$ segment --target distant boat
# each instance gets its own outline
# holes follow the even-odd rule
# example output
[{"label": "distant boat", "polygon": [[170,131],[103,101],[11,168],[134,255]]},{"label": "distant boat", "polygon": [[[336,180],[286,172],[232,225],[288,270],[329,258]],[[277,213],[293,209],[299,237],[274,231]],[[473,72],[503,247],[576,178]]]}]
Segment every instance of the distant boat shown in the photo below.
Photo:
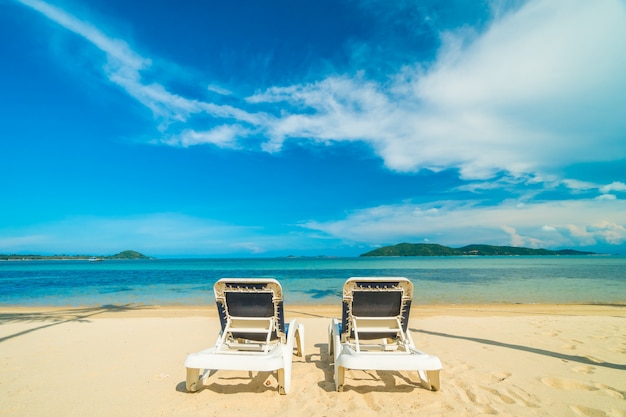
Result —
[{"label": "distant boat", "polygon": [[89,260],[87,261],[92,262],[99,262],[104,260],[102,258],[98,258],[98,257],[93,256],[87,259]]}]

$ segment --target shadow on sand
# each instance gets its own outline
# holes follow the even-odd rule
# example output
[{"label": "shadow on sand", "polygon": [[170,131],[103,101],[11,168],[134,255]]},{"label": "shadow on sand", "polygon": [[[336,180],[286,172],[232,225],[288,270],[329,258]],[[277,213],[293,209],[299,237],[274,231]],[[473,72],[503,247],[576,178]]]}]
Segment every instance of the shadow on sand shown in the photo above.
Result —
[{"label": "shadow on sand", "polygon": [[19,322],[24,323],[42,323],[42,325],[25,330],[11,335],[0,337],[0,343],[8,340],[50,327],[72,322],[81,322],[88,323],[90,317],[106,313],[113,313],[124,312],[143,309],[151,307],[140,305],[127,304],[123,305],[104,305],[96,307],[85,307],[79,308],[57,309],[49,311],[21,312],[0,312],[0,325]]},{"label": "shadow on sand", "polygon": [[626,364],[618,364],[606,362],[597,362],[583,356],[572,355],[521,345],[506,343],[488,339],[470,337],[438,332],[414,329],[409,329],[413,332],[448,338],[459,339],[478,343],[488,345],[523,351],[567,361],[577,362],[582,364],[621,370],[626,370]]}]

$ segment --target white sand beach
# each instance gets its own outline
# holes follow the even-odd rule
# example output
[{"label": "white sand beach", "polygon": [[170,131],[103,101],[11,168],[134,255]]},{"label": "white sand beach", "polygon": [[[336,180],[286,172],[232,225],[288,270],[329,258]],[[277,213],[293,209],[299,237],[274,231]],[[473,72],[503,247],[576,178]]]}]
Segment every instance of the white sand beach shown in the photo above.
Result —
[{"label": "white sand beach", "polygon": [[345,392],[335,392],[327,352],[327,328],[330,318],[340,316],[339,307],[317,306],[286,306],[286,319],[297,318],[304,324],[306,332],[306,352],[303,358],[294,357],[291,393],[285,396],[277,394],[275,374],[221,371],[212,376],[201,391],[191,394],[185,392],[185,369],[182,364],[188,353],[213,345],[219,326],[214,306],[180,307],[14,308],[0,308],[0,416],[14,417],[43,416],[76,417],[93,416],[319,416],[344,415],[377,416],[382,415],[475,416],[626,416],[626,305],[459,305],[413,306],[410,327],[418,348],[441,357],[443,367],[440,392],[428,392],[418,384],[416,376],[405,372],[347,371]]}]

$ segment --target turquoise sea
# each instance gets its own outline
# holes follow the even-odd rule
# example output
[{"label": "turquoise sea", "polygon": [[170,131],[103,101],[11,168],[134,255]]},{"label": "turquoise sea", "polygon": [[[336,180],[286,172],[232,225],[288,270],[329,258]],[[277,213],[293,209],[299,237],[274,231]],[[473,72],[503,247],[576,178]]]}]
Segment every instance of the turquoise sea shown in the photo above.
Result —
[{"label": "turquoise sea", "polygon": [[340,302],[341,288],[346,279],[353,276],[403,276],[412,280],[415,286],[414,304],[519,303],[563,303],[626,304],[626,256],[564,256],[508,257],[403,257],[359,258],[274,258],[252,259],[168,259],[90,262],[82,261],[0,261],[0,306],[96,306],[112,304],[169,305],[204,305],[213,303],[212,286],[221,277],[274,277],[282,283],[286,302],[304,304],[336,304]]}]

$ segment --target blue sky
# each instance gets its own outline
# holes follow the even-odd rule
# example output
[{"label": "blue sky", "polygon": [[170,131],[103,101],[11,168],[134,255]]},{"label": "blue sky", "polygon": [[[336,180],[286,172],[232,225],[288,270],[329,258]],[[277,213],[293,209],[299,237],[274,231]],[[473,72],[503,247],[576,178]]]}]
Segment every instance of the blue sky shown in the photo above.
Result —
[{"label": "blue sky", "polygon": [[626,253],[626,4],[623,0],[445,1],[330,0],[234,1],[0,0],[0,136],[2,143],[0,154],[0,253],[110,254],[129,249],[160,257],[325,255],[354,256],[386,244],[429,242],[456,247],[474,243]]}]

